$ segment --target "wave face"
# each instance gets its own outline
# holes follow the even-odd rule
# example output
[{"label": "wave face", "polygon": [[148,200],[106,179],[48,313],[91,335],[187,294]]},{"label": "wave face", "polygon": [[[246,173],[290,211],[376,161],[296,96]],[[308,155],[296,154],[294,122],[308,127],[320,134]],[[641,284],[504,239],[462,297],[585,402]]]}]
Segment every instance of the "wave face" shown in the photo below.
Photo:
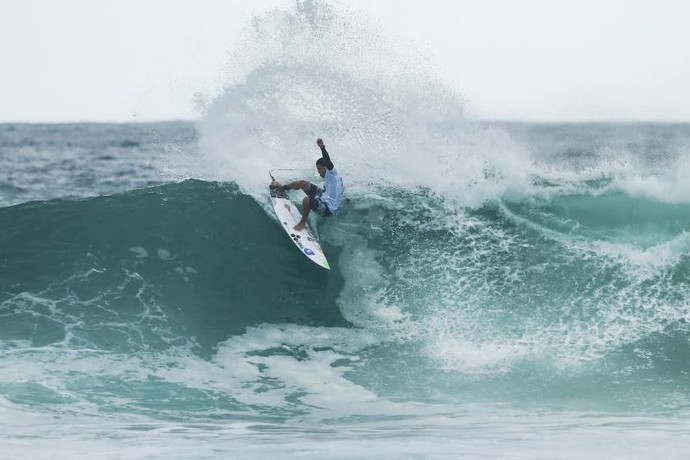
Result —
[{"label": "wave face", "polygon": [[[239,194],[235,186],[188,181],[107,197],[30,203],[2,209],[2,224],[7,230],[2,247],[6,265],[8,287],[20,293],[6,299],[4,305],[12,314],[13,322],[4,336],[39,346],[50,343],[70,347],[91,347],[110,352],[136,353],[144,350],[163,351],[171,346],[198,345],[207,350],[229,334],[243,333],[246,327],[267,322],[292,322],[330,326],[343,322],[334,303],[338,290],[338,283],[317,270],[307,270],[305,276],[315,277],[320,283],[281,278],[274,273],[276,266],[289,273],[291,252],[282,247],[283,237],[253,200]],[[313,304],[331,308],[310,310]],[[249,288],[261,284],[263,289]]]},{"label": "wave face", "polygon": [[[360,17],[319,2],[301,2],[292,10],[277,10],[254,19],[233,58],[227,86],[207,105],[200,123],[135,126],[110,125],[0,126],[0,162],[9,173],[1,184],[5,196],[0,209],[0,425],[13,444],[15,457],[112,458],[115,452],[131,458],[217,458],[219,452],[241,456],[338,458],[345,457],[508,457],[676,457],[687,442],[690,311],[690,188],[689,125],[621,124],[544,125],[476,122],[467,118],[462,100],[402,46]],[[274,219],[266,195],[269,169],[277,168],[280,181],[301,177],[315,181],[316,137],[323,137],[345,180],[348,202],[334,218],[312,220],[333,270],[321,270],[298,252]]]}]

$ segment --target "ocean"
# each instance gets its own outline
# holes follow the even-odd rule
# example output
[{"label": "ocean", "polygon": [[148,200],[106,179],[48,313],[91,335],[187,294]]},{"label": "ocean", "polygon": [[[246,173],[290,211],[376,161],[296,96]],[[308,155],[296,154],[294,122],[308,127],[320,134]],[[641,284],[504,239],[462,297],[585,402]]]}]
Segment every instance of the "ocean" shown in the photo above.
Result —
[{"label": "ocean", "polygon": [[[0,447],[3,459],[171,459],[264,458],[682,459],[690,443],[690,198],[690,125],[665,123],[538,123],[476,121],[467,113],[463,100],[424,66],[391,54],[378,30],[320,3],[309,3],[256,18],[234,57],[235,66],[226,86],[203,102],[198,121],[145,123],[0,124]],[[321,136],[344,179],[348,201],[332,218],[310,218],[332,268],[324,271],[300,253],[274,219],[267,195],[270,169],[282,181],[299,178],[319,182],[314,166]]]}]

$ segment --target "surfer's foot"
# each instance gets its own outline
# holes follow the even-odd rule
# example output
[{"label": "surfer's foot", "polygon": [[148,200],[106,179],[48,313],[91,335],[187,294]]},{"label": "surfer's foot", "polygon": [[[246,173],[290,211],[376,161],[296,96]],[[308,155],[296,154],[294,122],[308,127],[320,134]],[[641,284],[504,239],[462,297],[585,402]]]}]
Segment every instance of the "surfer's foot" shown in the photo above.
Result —
[{"label": "surfer's foot", "polygon": [[300,231],[304,229],[305,228],[305,224],[304,222],[300,222],[292,228],[296,231]]},{"label": "surfer's foot", "polygon": [[274,181],[271,182],[270,187],[271,188],[277,189],[281,189],[283,186],[278,182],[274,180]]}]

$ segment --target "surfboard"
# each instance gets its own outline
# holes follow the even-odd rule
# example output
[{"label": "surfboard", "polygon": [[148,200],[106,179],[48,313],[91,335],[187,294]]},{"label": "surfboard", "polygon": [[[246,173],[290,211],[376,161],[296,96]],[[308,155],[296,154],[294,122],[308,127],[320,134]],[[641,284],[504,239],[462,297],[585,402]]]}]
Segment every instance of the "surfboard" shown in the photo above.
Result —
[{"label": "surfboard", "polygon": [[326,269],[330,269],[329,264],[321,247],[317,239],[312,233],[307,226],[302,231],[295,231],[294,227],[301,219],[301,214],[298,208],[290,199],[286,191],[269,187],[270,201],[281,225],[293,242],[300,250],[307,257],[313,262]]}]

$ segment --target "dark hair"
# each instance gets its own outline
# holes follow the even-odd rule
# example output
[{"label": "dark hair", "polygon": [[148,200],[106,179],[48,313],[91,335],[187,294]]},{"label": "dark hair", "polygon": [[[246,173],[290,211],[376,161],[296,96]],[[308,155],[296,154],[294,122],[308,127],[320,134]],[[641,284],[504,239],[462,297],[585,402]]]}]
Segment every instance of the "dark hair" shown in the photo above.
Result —
[{"label": "dark hair", "polygon": [[326,161],[323,157],[316,160],[316,165],[318,166],[320,165],[326,167]]}]

